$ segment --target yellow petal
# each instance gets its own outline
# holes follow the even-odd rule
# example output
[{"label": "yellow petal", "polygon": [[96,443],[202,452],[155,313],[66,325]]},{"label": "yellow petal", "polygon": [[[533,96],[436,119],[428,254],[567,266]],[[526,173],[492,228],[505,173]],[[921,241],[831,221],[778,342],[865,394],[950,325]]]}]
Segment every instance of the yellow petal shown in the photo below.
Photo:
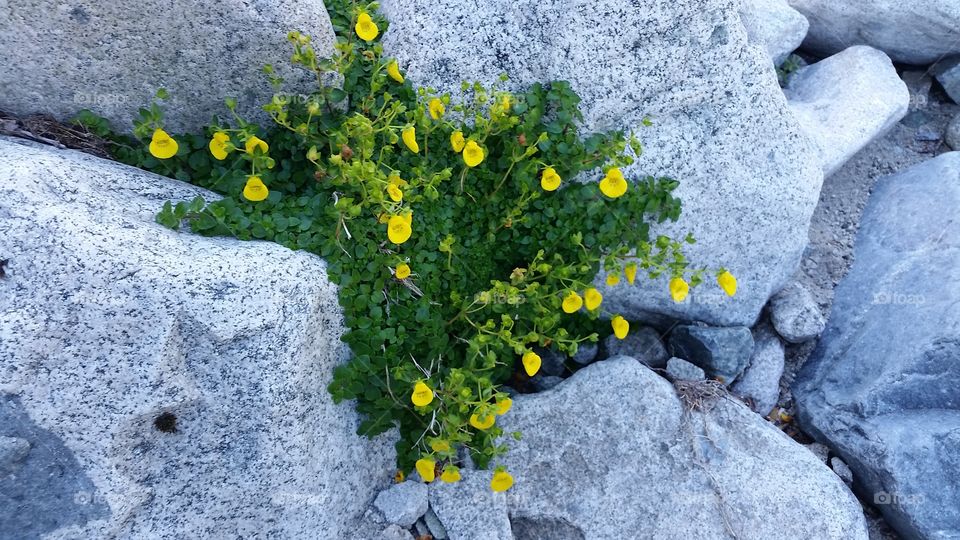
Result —
[{"label": "yellow petal", "polygon": [[630,263],[625,267],[624,272],[626,277],[629,284],[634,284],[638,268],[636,263]]},{"label": "yellow petal", "polygon": [[437,98],[433,98],[429,103],[428,108],[431,118],[435,120],[439,120],[444,115],[445,111],[445,107],[442,101]]},{"label": "yellow petal", "polygon": [[401,202],[403,198],[403,193],[401,189],[396,185],[392,183],[387,186],[387,192],[391,199],[395,202]]},{"label": "yellow petal", "polygon": [[609,170],[605,177],[600,183],[600,189],[603,194],[611,198],[618,198],[624,194],[627,190],[628,185],[621,172],[617,167]]},{"label": "yellow petal", "polygon": [[414,153],[419,153],[420,149],[416,137],[416,132],[415,127],[411,126],[406,128],[402,131],[402,139],[404,143],[408,148],[408,149]]},{"label": "yellow petal", "polygon": [[434,394],[430,387],[426,385],[423,381],[418,381],[415,385],[411,397],[412,403],[417,406],[425,406],[430,404],[434,398]]},{"label": "yellow petal", "polygon": [[723,271],[717,278],[718,283],[728,296],[733,297],[736,293],[738,284],[736,278],[728,271]]},{"label": "yellow petal", "polygon": [[483,161],[484,157],[484,150],[473,140],[467,142],[463,150],[463,157],[465,164],[469,167],[475,167]]},{"label": "yellow petal", "polygon": [[497,414],[502,415],[506,414],[512,407],[512,398],[506,397],[496,402]]},{"label": "yellow petal", "polygon": [[479,430],[484,431],[488,429],[494,425],[496,418],[495,414],[489,414],[480,418],[477,414],[472,414],[469,420],[470,425]]},{"label": "yellow petal", "polygon": [[396,59],[392,59],[387,65],[386,70],[389,77],[395,81],[399,83],[404,83],[404,77],[400,72],[398,64]]},{"label": "yellow petal", "polygon": [[453,483],[457,482],[461,479],[461,475],[458,468],[449,464],[448,466],[444,468],[443,472],[441,475],[441,481],[448,483]]},{"label": "yellow petal", "polygon": [[258,202],[262,201],[268,197],[269,193],[268,189],[259,177],[255,176],[248,177],[248,179],[243,190],[243,196],[248,200],[254,202]]},{"label": "yellow petal", "polygon": [[601,293],[595,288],[589,288],[584,293],[585,307],[590,311],[597,309],[601,305],[603,297]]},{"label": "yellow petal", "polygon": [[614,286],[620,283],[620,275],[617,273],[611,273],[606,275],[606,284],[609,286]]},{"label": "yellow petal", "polygon": [[680,277],[671,279],[669,286],[671,296],[675,303],[682,303],[686,298],[689,292],[689,285]]},{"label": "yellow petal", "polygon": [[611,325],[615,335],[619,339],[624,339],[629,332],[629,322],[625,320],[622,316],[618,315],[611,320]]},{"label": "yellow petal", "polygon": [[554,191],[559,188],[561,182],[561,178],[553,167],[551,167],[544,170],[541,179],[541,187],[546,191]]},{"label": "yellow petal", "polygon": [[379,29],[367,12],[359,15],[359,17],[355,26],[355,30],[358,36],[365,41],[369,42],[376,38],[379,33]]},{"label": "yellow petal", "polygon": [[496,471],[491,480],[490,487],[495,492],[503,492],[511,488],[514,482],[512,475],[505,471]]},{"label": "yellow petal", "polygon": [[542,362],[541,356],[531,351],[527,351],[523,356],[521,360],[524,368],[528,376],[533,377],[540,369]]},{"label": "yellow petal", "polygon": [[398,279],[405,279],[411,275],[411,269],[409,265],[405,263],[402,263],[396,267],[395,272],[395,277]]},{"label": "yellow petal", "polygon": [[401,244],[405,242],[410,238],[412,231],[410,223],[403,216],[393,216],[387,221],[388,237],[392,243]]},{"label": "yellow petal", "polygon": [[176,155],[178,148],[178,143],[163,130],[158,128],[154,132],[149,148],[151,154],[158,159],[167,159]]},{"label": "yellow petal", "polygon": [[575,292],[570,292],[564,299],[562,303],[562,308],[565,313],[571,314],[577,311],[582,307],[583,303],[582,298]]},{"label": "yellow petal", "polygon": [[261,152],[265,154],[269,151],[269,147],[267,143],[261,139],[256,136],[252,136],[245,142],[245,151],[249,154],[253,154],[256,149],[259,148]]},{"label": "yellow petal", "polygon": [[460,153],[465,148],[466,142],[462,131],[456,131],[451,134],[450,139],[452,149],[457,153]]},{"label": "yellow petal", "polygon": [[447,441],[441,440],[436,440],[430,443],[431,449],[435,452],[442,453],[451,451],[451,446]]},{"label": "yellow petal", "polygon": [[209,149],[212,155],[218,160],[225,160],[229,152],[227,145],[230,139],[228,134],[221,132],[216,132],[213,136],[209,144]]},{"label": "yellow petal", "polygon": [[434,481],[435,475],[436,462],[430,458],[421,458],[416,461],[415,468],[423,480],[427,483]]}]

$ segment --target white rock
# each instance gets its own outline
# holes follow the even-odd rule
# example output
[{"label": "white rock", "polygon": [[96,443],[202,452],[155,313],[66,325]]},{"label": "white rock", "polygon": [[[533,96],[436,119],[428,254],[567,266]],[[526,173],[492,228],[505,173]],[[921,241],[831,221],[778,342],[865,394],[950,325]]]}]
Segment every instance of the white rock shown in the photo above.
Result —
[{"label": "white rock", "polygon": [[804,131],[818,148],[824,174],[828,176],[837,170],[860,150],[875,139],[884,134],[906,115],[909,107],[910,95],[906,86],[900,79],[890,60],[883,52],[864,46],[855,46],[797,72],[785,91],[790,103],[790,107],[799,120]]},{"label": "white rock", "polygon": [[803,46],[824,56],[836,53],[854,45],[868,45],[883,51],[895,61],[917,65],[925,65],[935,62],[946,55],[960,53],[960,4],[954,0],[914,0],[907,2],[899,0],[788,0],[791,5],[806,16],[811,26]]},{"label": "white rock", "polygon": [[773,60],[774,64],[778,66],[794,51],[800,46],[806,36],[810,24],[803,15],[789,6],[786,0],[743,0],[740,12],[742,22],[751,41],[764,47]]},{"label": "white rock", "polygon": [[375,499],[374,504],[388,522],[405,527],[411,526],[428,511],[428,489],[426,483],[407,481],[394,485],[380,492]]},{"label": "white rock", "polygon": [[507,501],[506,494],[493,492],[490,486],[492,471],[462,471],[460,482],[450,484],[439,481],[430,484],[430,505],[439,519],[451,540],[513,540],[513,535],[507,509]]},{"label": "white rock", "polygon": [[[311,34],[318,53],[332,51],[333,31],[323,3],[292,0],[226,0],[218,1],[215,8],[203,0],[145,0],[132,4],[118,0],[99,0],[95,2],[63,2],[59,0],[19,0],[0,3],[0,49],[6,52],[0,67],[0,109],[17,114],[44,113],[66,120],[85,107],[109,118],[117,130],[129,130],[139,108],[147,105],[161,86],[171,92],[166,108],[166,125],[174,130],[195,129],[208,125],[213,115],[229,116],[223,98],[237,97],[242,114],[255,113],[274,93],[261,68],[271,62],[289,81],[299,80],[289,61],[292,49],[285,40],[290,29]],[[310,90],[309,85],[293,91]]]},{"label": "white rock", "polygon": [[949,125],[946,131],[945,138],[946,143],[954,150],[960,150],[960,114],[958,114]]},{"label": "white rock", "polygon": [[[334,369],[349,353],[339,338],[344,329],[335,286],[327,280],[325,263],[317,257],[269,243],[203,237],[167,230],[153,221],[164,200],[188,200],[197,195],[216,196],[185,184],[80,153],[24,145],[0,139],[0,252],[9,262],[0,290],[0,420],[9,415],[37,424],[23,438],[43,436],[63,449],[58,455],[29,453],[25,467],[43,459],[81,479],[59,502],[46,508],[55,483],[26,492],[19,512],[34,511],[38,514],[21,537],[179,539],[206,536],[299,538],[314,537],[317,530],[334,537],[346,535],[395,466],[391,436],[372,441],[356,435],[359,420],[352,403],[333,404],[327,390]],[[175,429],[169,416],[165,433],[155,428],[156,419],[165,412],[176,416]],[[67,510],[79,505],[98,509],[79,518]]]},{"label": "white rock", "polygon": [[[411,80],[459,95],[462,80],[496,81],[502,73],[508,73],[514,88],[525,88],[536,81],[567,80],[582,98],[585,130],[634,129],[646,147],[642,158],[627,171],[628,176],[670,176],[682,182],[675,195],[683,201],[684,214],[679,223],[654,229],[681,237],[692,231],[699,241],[687,250],[689,259],[707,267],[728,267],[739,278],[741,291],[730,299],[714,284],[695,290],[685,304],[674,304],[668,293],[667,276],[609,289],[602,285],[604,276],[597,278],[608,310],[636,322],[657,314],[721,325],[753,325],[767,299],[794,272],[808,240],[806,233],[823,178],[815,154],[788,110],[768,57],[759,47],[749,44],[735,1],[715,0],[634,3],[617,0],[495,0],[473,4],[467,10],[459,0],[384,0],[381,7],[391,23],[383,42],[386,54],[396,56]],[[647,114],[653,118],[653,128],[641,126]]]},{"label": "white rock", "polygon": [[799,283],[793,282],[772,297],[769,306],[771,322],[779,335],[789,343],[802,343],[814,339],[822,333],[826,324],[826,320],[809,290]]},{"label": "white rock", "polygon": [[783,345],[774,330],[766,325],[761,325],[753,331],[755,346],[750,362],[745,371],[737,380],[731,389],[735,394],[752,399],[752,408],[759,414],[765,416],[775,407],[779,399],[779,385],[784,369],[785,358]]},{"label": "white rock", "polygon": [[[512,520],[561,522],[588,538],[695,538],[699,540],[738,538],[776,539],[867,540],[866,525],[860,504],[838,477],[814,455],[734,399],[719,399],[709,413],[686,412],[672,385],[635,360],[623,357],[591,364],[549,393],[518,396],[511,411],[500,420],[505,432],[522,431],[522,440],[505,440],[510,449],[502,462],[516,479],[507,496],[507,505]],[[729,533],[723,521],[727,520],[734,534]]]}]

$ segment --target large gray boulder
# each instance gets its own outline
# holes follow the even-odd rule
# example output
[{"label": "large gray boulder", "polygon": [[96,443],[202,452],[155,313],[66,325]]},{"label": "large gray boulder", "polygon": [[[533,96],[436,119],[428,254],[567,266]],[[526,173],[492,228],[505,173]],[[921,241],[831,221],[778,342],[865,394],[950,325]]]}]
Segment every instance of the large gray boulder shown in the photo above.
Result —
[{"label": "large gray boulder", "polygon": [[817,347],[796,380],[793,391],[803,429],[833,448],[852,469],[858,488],[866,499],[873,502],[904,538],[948,539],[960,537],[960,438],[960,222],[956,217],[960,201],[960,152],[951,152],[878,182],[865,211],[855,247],[855,264],[837,289],[830,322]]},{"label": "large gray boulder", "polygon": [[162,201],[214,195],[185,184],[80,153],[28,146],[4,139],[0,141],[0,258],[8,260],[0,291],[0,437],[26,440],[30,451],[4,465],[14,471],[0,476],[0,537],[13,530],[16,538],[196,538],[209,536],[315,538],[318,530],[338,538],[349,531],[395,466],[390,436],[371,441],[356,434],[359,420],[351,403],[334,405],[326,389],[334,369],[349,353],[339,337],[344,330],[335,287],[328,280],[323,260],[270,243],[205,238],[171,231],[153,223]]},{"label": "large gray boulder", "polygon": [[[688,247],[688,257],[699,265],[729,268],[740,280],[740,292],[731,300],[713,283],[693,291],[685,303],[676,305],[669,296],[666,275],[654,281],[638,278],[636,286],[604,287],[605,308],[633,320],[650,320],[652,313],[722,325],[753,325],[768,297],[783,285],[796,268],[808,240],[806,233],[823,179],[815,153],[790,114],[768,57],[760,47],[750,45],[740,19],[739,2],[724,0],[631,3],[614,0],[495,0],[473,4],[468,9],[458,0],[384,0],[380,5],[391,23],[383,42],[386,54],[396,56],[411,80],[459,95],[461,80],[493,82],[507,72],[515,89],[540,81],[567,80],[583,99],[584,126],[587,130],[634,129],[645,145],[645,153],[627,175],[669,176],[682,181],[676,195],[683,200],[684,217],[678,223],[656,229],[680,237],[692,231],[699,243]],[[654,120],[651,129],[641,126],[647,114]]]},{"label": "large gray boulder", "polygon": [[45,113],[66,120],[85,107],[110,119],[118,130],[129,130],[139,108],[146,105],[161,86],[170,91],[166,119],[171,131],[195,130],[208,124],[214,114],[228,115],[223,100],[230,95],[238,99],[241,113],[252,116],[274,94],[261,69],[269,62],[290,80],[296,80],[288,66],[291,50],[286,43],[286,35],[291,29],[311,34],[318,52],[332,50],[333,30],[322,1],[276,0],[257,1],[225,0],[212,3],[202,0],[146,0],[134,4],[117,0],[66,3],[54,0],[0,1],[0,50],[4,50],[4,60],[0,64],[0,109],[16,114]]},{"label": "large gray boulder", "polygon": [[791,77],[789,85],[785,90],[792,111],[798,119],[804,131],[815,144],[826,176],[836,171],[865,146],[888,131],[907,114],[910,103],[910,93],[888,57],[881,51],[865,46],[855,46],[813,65],[803,68]]},{"label": "large gray boulder", "polygon": [[810,24],[803,15],[794,9],[784,0],[744,0],[740,11],[741,19],[751,41],[764,47],[775,65],[779,66],[794,51],[798,49],[806,36]]},{"label": "large gray boulder", "polygon": [[[700,540],[736,538],[769,540],[807,538],[822,540],[866,540],[866,526],[860,505],[840,479],[815,456],[734,399],[720,398],[707,413],[687,411],[671,384],[634,359],[621,357],[591,364],[548,393],[516,397],[512,410],[498,421],[506,432],[522,431],[523,439],[503,438],[510,450],[502,461],[516,481],[506,496],[506,507],[515,531],[552,531],[548,534],[523,536],[556,540],[591,538],[617,539],[694,538]],[[448,488],[443,495],[431,487],[431,505],[449,493],[448,508],[488,505],[485,498],[467,489],[460,498]],[[453,538],[507,538],[511,536],[454,534],[440,510],[436,511]],[[476,527],[489,527],[501,522],[503,513],[490,510]]]},{"label": "large gray boulder", "polygon": [[960,4],[954,0],[914,0],[907,2],[899,0],[787,0],[792,6],[806,16],[810,23],[810,29],[803,46],[826,57],[854,45],[868,45],[884,51],[895,61],[917,65],[926,65],[937,61],[946,55],[960,53]]}]

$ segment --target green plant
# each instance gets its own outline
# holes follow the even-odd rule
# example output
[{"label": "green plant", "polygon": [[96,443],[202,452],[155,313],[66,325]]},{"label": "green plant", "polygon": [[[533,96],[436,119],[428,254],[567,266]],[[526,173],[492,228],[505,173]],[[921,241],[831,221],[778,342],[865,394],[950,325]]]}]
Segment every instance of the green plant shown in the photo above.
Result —
[{"label": "green plant", "polygon": [[[216,121],[203,136],[169,137],[164,130],[158,105],[143,110],[134,135],[176,146],[174,155],[160,159],[130,141],[118,142],[120,159],[220,192],[223,200],[166,203],[156,219],[175,229],[186,220],[194,233],[269,240],[326,258],[330,279],[337,283],[353,360],[336,368],[330,390],[336,401],[354,399],[364,418],[359,431],[371,437],[399,425],[398,459],[402,470],[416,469],[426,481],[459,479],[457,448],[467,448],[482,467],[506,452],[495,417],[507,413],[512,402],[501,386],[508,381],[520,386],[540,368],[535,348],[550,348],[573,355],[581,344],[613,332],[624,338],[630,323],[616,314],[608,324],[600,321],[602,296],[591,284],[600,269],[608,273],[607,283],[633,282],[638,271],[651,277],[670,276],[673,299],[682,301],[707,270],[690,268],[679,240],[651,235],[650,224],[679,219],[681,208],[672,179],[647,177],[627,181],[619,171],[642,151],[638,138],[618,132],[580,136],[579,98],[565,81],[534,85],[522,94],[465,82],[456,97],[411,85],[375,39],[386,24],[371,5],[327,0],[337,37],[333,58],[319,58],[308,37],[292,31],[293,63],[315,74],[319,86],[308,97],[283,94],[282,82],[269,65],[265,71],[277,88],[274,98],[264,108],[276,125],[268,130],[242,119],[229,99],[230,122]],[[501,491],[513,483],[509,473],[499,468],[491,487]],[[732,275],[720,268],[718,281],[731,295],[736,286]],[[341,75],[339,86],[324,85],[332,71]],[[603,177],[599,184],[574,180]]]}]

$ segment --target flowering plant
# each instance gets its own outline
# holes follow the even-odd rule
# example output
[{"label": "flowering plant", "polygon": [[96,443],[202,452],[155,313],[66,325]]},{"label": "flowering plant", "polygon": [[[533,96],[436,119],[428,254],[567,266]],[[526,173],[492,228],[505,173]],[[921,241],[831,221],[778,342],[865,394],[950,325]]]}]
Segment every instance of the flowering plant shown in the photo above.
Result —
[{"label": "flowering plant", "polygon": [[[398,459],[402,471],[416,470],[424,481],[458,481],[463,448],[484,468],[506,452],[497,418],[509,412],[513,401],[502,385],[508,382],[521,389],[542,367],[538,350],[550,348],[573,356],[581,345],[612,333],[622,340],[629,334],[629,322],[617,313],[603,313],[603,296],[592,284],[601,268],[610,286],[633,284],[638,275],[671,277],[668,294],[681,303],[707,270],[691,269],[681,250],[684,241],[650,234],[651,223],[678,219],[682,206],[672,193],[679,183],[669,178],[626,178],[622,171],[642,151],[638,138],[618,132],[580,136],[579,99],[566,82],[535,84],[522,94],[465,82],[456,97],[412,85],[396,59],[386,57],[378,40],[387,25],[374,6],[339,0],[326,2],[338,36],[332,58],[320,58],[306,35],[291,31],[292,62],[316,75],[319,84],[333,71],[342,76],[340,86],[321,85],[303,100],[281,93],[282,80],[266,68],[278,91],[264,109],[276,124],[268,130],[240,118],[233,100],[226,101],[233,118],[213,124],[204,136],[172,137],[164,129],[157,104],[144,112],[135,133],[151,140],[146,151],[123,153],[124,159],[223,193],[222,201],[166,204],[156,219],[175,229],[186,220],[195,233],[272,241],[326,258],[330,277],[337,285],[348,331],[341,337],[353,350],[353,360],[336,368],[329,390],[336,401],[354,399],[364,419],[358,431],[371,437],[399,425]],[[490,487],[501,492],[513,484],[511,473],[498,466]],[[732,296],[737,286],[732,274],[720,268],[717,282]]]}]

